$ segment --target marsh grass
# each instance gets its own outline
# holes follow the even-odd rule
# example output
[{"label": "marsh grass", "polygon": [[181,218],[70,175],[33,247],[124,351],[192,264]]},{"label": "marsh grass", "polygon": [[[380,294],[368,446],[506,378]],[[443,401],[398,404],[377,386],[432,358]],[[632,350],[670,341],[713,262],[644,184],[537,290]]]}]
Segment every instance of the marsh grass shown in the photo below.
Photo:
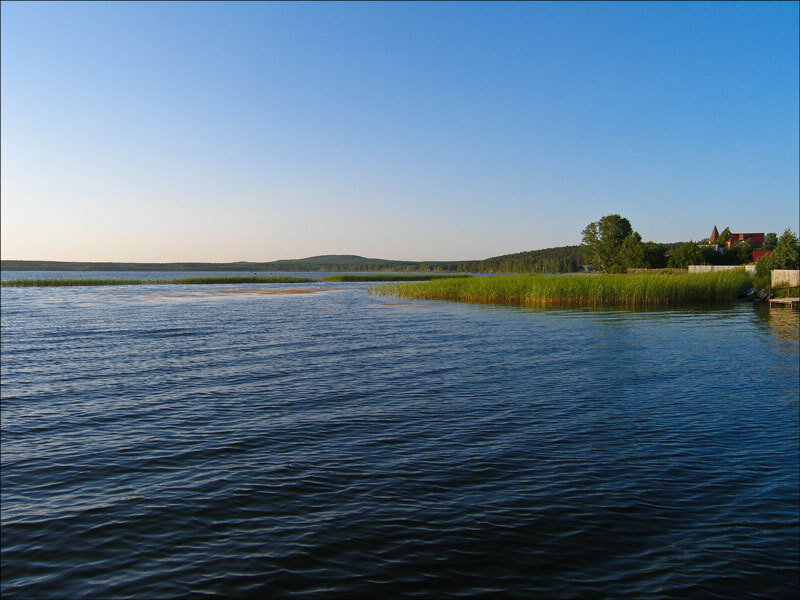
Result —
[{"label": "marsh grass", "polygon": [[527,275],[434,280],[425,282],[386,284],[370,288],[371,293],[417,299],[511,304],[538,307],[601,306],[663,308],[699,304],[725,303],[735,300],[738,293],[752,286],[752,278],[743,270],[697,274],[663,274],[576,276]]},{"label": "marsh grass", "polygon": [[345,275],[333,275],[322,278],[321,281],[338,282],[380,282],[403,281],[427,281],[437,279],[470,277],[473,275],[465,274],[380,274],[358,275],[347,274]]},{"label": "marsh grass", "polygon": [[3,287],[54,287],[87,286],[138,285],[151,284],[165,285],[172,284],[233,284],[256,283],[307,283],[315,281],[314,279],[282,276],[234,276],[230,277],[204,277],[162,280],[107,279],[50,279],[10,280],[1,282]]}]

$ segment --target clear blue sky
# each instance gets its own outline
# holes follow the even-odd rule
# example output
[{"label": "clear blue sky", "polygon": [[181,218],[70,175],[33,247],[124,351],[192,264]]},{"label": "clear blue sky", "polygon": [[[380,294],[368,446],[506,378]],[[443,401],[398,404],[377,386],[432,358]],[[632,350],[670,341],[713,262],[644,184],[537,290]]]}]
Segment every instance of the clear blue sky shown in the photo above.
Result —
[{"label": "clear blue sky", "polygon": [[706,237],[714,225],[755,233],[799,229],[799,3],[329,3],[2,3],[2,258],[11,259],[151,261],[256,261],[344,252],[393,259],[475,259],[512,252],[577,243],[584,225],[612,212],[627,216],[645,240],[674,241]]}]

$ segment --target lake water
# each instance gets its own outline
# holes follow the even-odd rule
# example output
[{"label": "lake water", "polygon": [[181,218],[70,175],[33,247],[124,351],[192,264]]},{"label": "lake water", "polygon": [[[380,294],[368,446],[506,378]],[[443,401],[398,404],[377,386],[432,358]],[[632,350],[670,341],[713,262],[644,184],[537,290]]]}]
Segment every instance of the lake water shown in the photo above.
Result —
[{"label": "lake water", "polygon": [[[742,598],[796,598],[800,587],[798,312],[739,304],[712,310],[635,311],[545,310],[439,302],[407,301],[368,295],[364,283],[2,289],[2,597],[7,598],[341,597]],[[3,273],[3,277],[143,277],[143,273]],[[221,290],[305,289],[293,295],[225,292]],[[153,279],[187,274],[153,273]]]}]

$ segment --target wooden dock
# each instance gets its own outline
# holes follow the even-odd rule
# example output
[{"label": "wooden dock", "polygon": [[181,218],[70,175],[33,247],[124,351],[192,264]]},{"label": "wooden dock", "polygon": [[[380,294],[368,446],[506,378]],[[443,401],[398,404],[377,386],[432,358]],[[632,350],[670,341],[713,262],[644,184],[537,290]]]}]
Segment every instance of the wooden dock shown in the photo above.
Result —
[{"label": "wooden dock", "polygon": [[773,298],[769,300],[769,304],[770,308],[774,306],[786,306],[792,308],[796,308],[800,307],[800,297],[791,297],[789,298]]}]

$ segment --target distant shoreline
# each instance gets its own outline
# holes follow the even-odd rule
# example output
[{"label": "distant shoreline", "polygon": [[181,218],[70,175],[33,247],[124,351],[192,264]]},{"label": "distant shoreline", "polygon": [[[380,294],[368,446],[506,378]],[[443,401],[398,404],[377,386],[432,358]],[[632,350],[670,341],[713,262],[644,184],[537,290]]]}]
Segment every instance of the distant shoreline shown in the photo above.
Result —
[{"label": "distant shoreline", "polygon": [[192,272],[196,271],[264,273],[275,272],[401,272],[446,273],[493,273],[516,272],[560,273],[577,272],[583,270],[577,245],[523,252],[478,260],[448,261],[404,261],[370,258],[354,255],[324,255],[298,259],[263,262],[250,262],[244,261],[224,263],[194,262],[172,262],[164,263],[142,262],[95,262],[28,260],[0,260],[0,270],[5,271],[174,271]]},{"label": "distant shoreline", "polygon": [[320,272],[331,271],[335,272],[348,271],[413,271],[421,269],[425,271],[454,271],[479,261],[444,262],[432,261],[428,262],[398,261],[344,256],[337,261],[338,257],[316,257],[305,259],[262,262],[209,263],[193,262],[151,263],[41,261],[6,260],[0,261],[0,271],[74,271],[78,272],[97,271],[163,271],[250,272]]},{"label": "distant shoreline", "polygon": [[0,287],[86,287],[131,285],[222,284],[266,283],[301,283],[324,282],[373,282],[400,281],[428,281],[438,279],[446,279],[472,277],[468,274],[419,274],[347,275],[332,275],[316,279],[303,277],[271,276],[237,276],[215,277],[198,277],[174,279],[152,280],[128,279],[20,279],[8,280],[0,282]]}]

